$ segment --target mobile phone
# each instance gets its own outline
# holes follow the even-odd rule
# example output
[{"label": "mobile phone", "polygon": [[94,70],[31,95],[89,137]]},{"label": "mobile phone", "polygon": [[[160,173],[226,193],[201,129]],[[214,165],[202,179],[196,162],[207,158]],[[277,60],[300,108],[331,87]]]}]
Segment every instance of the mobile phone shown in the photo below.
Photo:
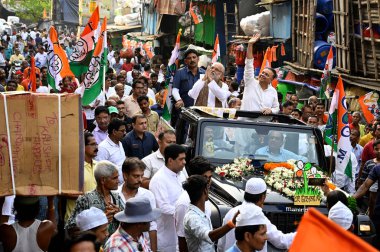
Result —
[{"label": "mobile phone", "polygon": [[315,186],[323,186],[325,183],[325,178],[308,178],[308,185]]}]

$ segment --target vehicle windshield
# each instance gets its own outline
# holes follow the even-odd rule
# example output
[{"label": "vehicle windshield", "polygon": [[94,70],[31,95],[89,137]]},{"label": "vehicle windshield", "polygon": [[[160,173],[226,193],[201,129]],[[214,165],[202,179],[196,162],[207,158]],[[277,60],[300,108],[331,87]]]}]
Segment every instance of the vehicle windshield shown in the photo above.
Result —
[{"label": "vehicle windshield", "polygon": [[198,153],[218,163],[227,163],[231,161],[235,158],[244,157],[248,157],[255,160],[261,160],[264,162],[285,162],[290,159],[301,160],[305,162],[310,162],[319,165],[316,144],[316,140],[311,129],[304,129],[296,128],[265,125],[239,124],[218,123],[208,122],[202,125],[200,138],[201,140]]}]

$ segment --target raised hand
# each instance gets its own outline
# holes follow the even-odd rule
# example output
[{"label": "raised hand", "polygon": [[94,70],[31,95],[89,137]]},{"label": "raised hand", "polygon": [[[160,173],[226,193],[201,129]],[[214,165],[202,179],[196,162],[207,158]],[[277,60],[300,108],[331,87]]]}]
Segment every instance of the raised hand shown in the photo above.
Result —
[{"label": "raised hand", "polygon": [[261,33],[258,33],[254,34],[250,40],[249,39],[248,44],[254,44],[259,40],[261,35],[259,34]]}]

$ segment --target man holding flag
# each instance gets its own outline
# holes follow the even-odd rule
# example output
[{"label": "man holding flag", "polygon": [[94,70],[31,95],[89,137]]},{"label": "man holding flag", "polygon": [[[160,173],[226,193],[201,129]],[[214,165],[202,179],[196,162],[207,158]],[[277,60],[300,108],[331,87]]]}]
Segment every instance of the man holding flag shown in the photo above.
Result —
[{"label": "man holding flag", "polygon": [[357,166],[357,161],[355,156],[352,152],[352,149],[350,141],[350,130],[348,120],[347,106],[342,78],[339,76],[338,82],[331,102],[329,113],[329,118],[325,130],[324,140],[330,146],[325,146],[325,152],[326,156],[331,156],[331,151],[333,148],[335,159],[335,170],[333,174],[333,182],[340,188],[345,188],[343,189],[352,195],[355,191],[355,185],[354,176],[355,172],[353,168]]}]

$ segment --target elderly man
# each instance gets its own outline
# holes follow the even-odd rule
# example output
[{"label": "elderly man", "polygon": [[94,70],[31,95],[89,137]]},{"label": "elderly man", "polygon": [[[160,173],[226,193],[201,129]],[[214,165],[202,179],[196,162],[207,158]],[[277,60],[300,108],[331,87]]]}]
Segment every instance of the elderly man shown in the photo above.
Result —
[{"label": "elderly man", "polygon": [[311,106],[312,110],[314,111],[318,103],[318,97],[313,95],[314,96],[310,96],[308,100],[308,105]]},{"label": "elderly man", "polygon": [[221,81],[224,74],[225,68],[221,63],[215,62],[212,66],[208,68],[205,75],[203,79],[199,79],[189,91],[188,95],[195,100],[195,106],[220,107],[227,108],[227,100],[231,93],[229,90],[228,85]]},{"label": "elderly man", "polygon": [[[232,217],[235,213],[239,211],[241,212],[240,217],[244,218],[244,212],[246,209],[253,208],[253,211],[262,210],[266,196],[266,192],[267,188],[264,180],[260,178],[252,178],[247,181],[244,196],[244,200],[242,204],[231,209],[225,216],[223,220],[223,224],[227,223]],[[288,249],[290,246],[295,236],[295,233],[284,234],[274,225],[265,217],[265,222],[267,230],[268,241],[277,248],[282,249]],[[233,246],[236,239],[233,231],[230,231],[223,237],[218,241],[218,251],[223,252],[232,246]],[[266,252],[267,248],[266,243],[261,251]]]},{"label": "elderly man", "polygon": [[118,186],[118,178],[119,176],[118,169],[113,163],[104,160],[97,163],[94,172],[95,179],[97,184],[96,189],[86,193],[78,198],[76,202],[75,208],[73,213],[70,217],[66,224],[65,229],[71,233],[77,229],[76,220],[76,216],[84,210],[89,209],[93,206],[100,209],[105,212],[109,223],[109,227],[108,230],[110,234],[114,233],[118,226],[118,222],[114,219],[114,215],[121,210],[125,208],[124,207],[118,194],[111,191],[113,190],[117,190]]},{"label": "elderly man", "polygon": [[282,147],[284,143],[284,136],[281,132],[277,131],[271,131],[268,135],[268,146],[265,146],[261,148],[256,151],[255,155],[262,155],[267,156],[268,161],[279,162],[285,162],[290,159],[301,160],[305,162],[307,161],[306,157],[298,155],[292,152],[287,150]]},{"label": "elderly man", "polygon": [[135,197],[126,201],[125,210],[116,214],[115,217],[120,223],[120,225],[116,232],[109,238],[104,247],[104,252],[121,251],[139,251],[148,252],[152,251],[149,246],[148,242],[143,235],[143,232],[149,231],[150,223],[160,217],[161,211],[158,209],[152,208],[148,198],[142,197]]},{"label": "elderly man", "polygon": [[247,54],[247,58],[244,73],[244,78],[245,86],[243,94],[242,104],[241,109],[251,111],[260,111],[264,114],[277,113],[279,112],[279,105],[277,91],[271,86],[271,82],[276,78],[276,71],[271,68],[265,68],[260,74],[258,80],[256,80],[254,75],[253,60],[253,46],[260,38],[260,34],[256,34],[250,39],[248,43]]}]

